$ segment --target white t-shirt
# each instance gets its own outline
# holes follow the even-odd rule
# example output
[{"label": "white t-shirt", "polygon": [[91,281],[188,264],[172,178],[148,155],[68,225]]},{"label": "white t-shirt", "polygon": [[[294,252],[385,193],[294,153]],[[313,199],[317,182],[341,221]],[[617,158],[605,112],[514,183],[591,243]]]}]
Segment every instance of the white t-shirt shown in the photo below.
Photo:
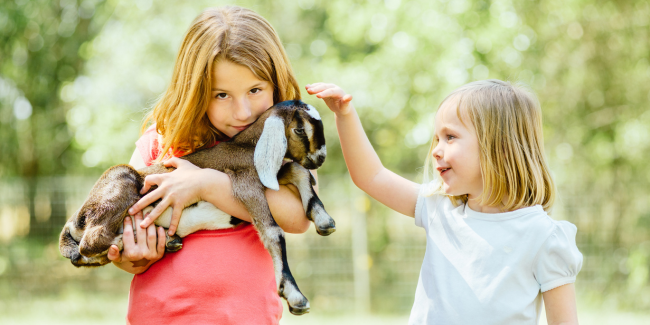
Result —
[{"label": "white t-shirt", "polygon": [[427,236],[426,251],[419,278],[409,324],[537,324],[541,310],[542,292],[573,282],[582,265],[582,255],[575,244],[576,226],[566,221],[556,221],[550,218],[540,205],[509,212],[493,214],[475,212],[465,205],[454,207],[446,196],[438,195],[423,197],[421,191],[416,204],[415,223],[426,230]]}]

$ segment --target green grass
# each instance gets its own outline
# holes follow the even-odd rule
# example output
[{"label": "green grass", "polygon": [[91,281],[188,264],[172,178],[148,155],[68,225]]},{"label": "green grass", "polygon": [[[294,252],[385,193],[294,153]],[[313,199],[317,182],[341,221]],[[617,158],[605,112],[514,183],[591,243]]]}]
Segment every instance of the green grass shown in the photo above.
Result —
[{"label": "green grass", "polygon": [[[3,299],[0,303],[0,324],[19,324],[23,325],[34,324],[70,325],[77,324],[124,324],[127,305],[127,297],[95,294],[84,294],[76,291],[65,293],[60,296],[40,297],[23,297],[19,296],[13,299]],[[407,324],[408,315],[370,315],[328,314],[321,312],[314,312],[301,316],[294,316],[288,313],[285,305],[285,312],[281,321],[282,325],[327,325],[331,324],[344,325],[373,324],[381,325],[398,324]],[[582,324],[607,325],[621,324],[632,325],[650,324],[650,313],[632,313],[603,308],[598,309],[580,306],[579,311],[579,319]],[[539,324],[546,324],[544,314]]]}]

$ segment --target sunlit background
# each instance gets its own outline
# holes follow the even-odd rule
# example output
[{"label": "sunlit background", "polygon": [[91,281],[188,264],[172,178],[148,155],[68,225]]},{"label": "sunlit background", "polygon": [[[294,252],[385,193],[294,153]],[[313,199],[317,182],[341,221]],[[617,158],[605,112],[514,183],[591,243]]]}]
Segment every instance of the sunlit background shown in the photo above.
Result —
[{"label": "sunlit background", "polygon": [[[537,94],[543,109],[546,150],[560,193],[552,218],[572,221],[578,228],[577,244],[586,259],[576,282],[580,320],[587,324],[648,324],[650,320],[650,169],[647,162],[650,157],[650,1],[550,0],[537,1],[411,0],[188,1],[4,0],[0,4],[0,323],[43,324],[121,323],[124,319],[131,276],[110,265],[97,269],[76,269],[58,253],[58,234],[69,215],[80,206],[97,177],[112,164],[129,162],[144,113],[167,86],[178,47],[193,18],[205,7],[232,4],[249,7],[268,19],[282,38],[301,86],[318,81],[335,82],[353,95],[368,135],[386,167],[417,181],[431,139],[432,119],[439,103],[452,89],[474,80],[496,78],[528,84]],[[322,239],[311,229],[305,234],[288,238],[290,264],[300,287],[311,301],[312,314],[298,317],[285,313],[282,323],[403,324],[408,317],[424,252],[425,232],[409,218],[396,214],[364,195],[350,183],[340,151],[332,114],[323,103],[303,93],[304,99],[319,108],[327,131],[328,160],[319,172],[321,196],[330,214],[337,220],[337,233]]]}]

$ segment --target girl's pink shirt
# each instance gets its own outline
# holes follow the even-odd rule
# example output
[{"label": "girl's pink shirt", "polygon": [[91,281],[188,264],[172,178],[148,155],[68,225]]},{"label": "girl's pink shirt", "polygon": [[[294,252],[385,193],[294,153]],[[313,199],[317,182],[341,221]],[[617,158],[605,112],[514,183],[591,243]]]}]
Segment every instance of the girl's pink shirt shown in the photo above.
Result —
[{"label": "girl's pink shirt", "polygon": [[[275,278],[271,257],[264,247],[255,228],[249,223],[245,222],[232,229],[198,231],[183,238],[183,248],[177,253],[165,253],[164,257],[155,263],[145,272],[134,276],[130,289],[127,324],[278,324],[282,314],[282,305],[277,293]],[[155,126],[151,126],[135,144],[146,165],[150,165],[160,154],[161,148]]]}]

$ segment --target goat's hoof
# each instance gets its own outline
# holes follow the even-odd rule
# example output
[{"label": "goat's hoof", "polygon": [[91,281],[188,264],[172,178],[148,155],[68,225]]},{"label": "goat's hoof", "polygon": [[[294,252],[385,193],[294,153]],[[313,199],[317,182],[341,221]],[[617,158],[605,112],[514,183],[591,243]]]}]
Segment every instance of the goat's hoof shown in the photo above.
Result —
[{"label": "goat's hoof", "polygon": [[166,252],[176,252],[182,249],[182,239],[179,237],[175,236],[175,239],[174,237],[170,238],[171,240],[166,243]]},{"label": "goat's hoof", "polygon": [[308,301],[305,305],[297,306],[292,306],[288,304],[289,310],[291,314],[296,315],[303,315],[307,313],[309,313],[310,309]]},{"label": "goat's hoof", "polygon": [[316,230],[319,235],[324,236],[328,236],[337,230],[335,226],[331,226],[329,227],[321,227],[323,228],[316,227]]}]

